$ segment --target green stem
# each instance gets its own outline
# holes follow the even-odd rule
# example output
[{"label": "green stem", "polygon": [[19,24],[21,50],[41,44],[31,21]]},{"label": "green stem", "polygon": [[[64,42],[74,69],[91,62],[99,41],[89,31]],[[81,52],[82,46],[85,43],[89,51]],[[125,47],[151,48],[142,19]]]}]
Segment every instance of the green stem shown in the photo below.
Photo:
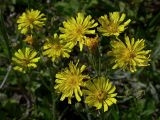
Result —
[{"label": "green stem", "polygon": [[91,64],[91,66],[92,66],[96,73],[96,76],[98,74],[95,63],[95,59],[92,53],[89,53],[88,58],[88,59]]},{"label": "green stem", "polygon": [[91,120],[91,117],[89,113],[88,112],[88,108],[87,104],[85,104],[85,108],[87,111],[87,116],[88,120]]},{"label": "green stem", "polygon": [[45,87],[50,91],[51,95],[52,103],[51,102],[52,105],[52,109],[51,107],[52,111],[52,120],[57,120],[56,111],[56,106],[55,108],[56,102],[56,98],[55,94],[54,87],[53,77],[51,76],[55,76],[54,75],[50,67],[45,64],[43,60],[44,67],[45,66],[47,68],[48,68],[51,80],[50,82],[51,82],[50,86],[48,86],[44,80],[41,80]]},{"label": "green stem", "polygon": [[28,2],[28,9],[30,9],[30,2],[32,1],[28,0],[27,0]]},{"label": "green stem", "polygon": [[8,68],[7,72],[0,86],[0,88],[1,90],[7,80],[8,77],[11,70],[12,70],[12,66],[10,65]]},{"label": "green stem", "polygon": [[98,47],[98,56],[99,54],[98,61],[99,64],[98,65],[98,74],[100,77],[101,73],[101,52],[99,46]]},{"label": "green stem", "polygon": [[51,93],[52,97],[52,116],[53,120],[57,120],[56,113],[56,109],[55,104],[56,106],[56,101],[55,97],[54,92]]},{"label": "green stem", "polygon": [[52,99],[52,118],[53,120],[57,120],[56,111],[56,106],[55,108],[56,102],[56,100],[55,91],[53,87],[54,87],[54,83],[52,75],[53,77],[55,75],[52,71],[50,67],[48,67],[49,69],[49,71],[51,79],[51,87],[50,85]]},{"label": "green stem", "polygon": [[102,103],[101,115],[101,120],[104,120],[104,105]]}]

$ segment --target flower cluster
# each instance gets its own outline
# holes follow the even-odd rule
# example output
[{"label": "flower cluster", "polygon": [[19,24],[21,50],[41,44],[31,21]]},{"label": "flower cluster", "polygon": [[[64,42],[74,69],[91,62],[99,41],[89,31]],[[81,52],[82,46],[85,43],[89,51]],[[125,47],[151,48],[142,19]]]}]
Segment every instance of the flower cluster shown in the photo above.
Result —
[{"label": "flower cluster", "polygon": [[[81,73],[86,69],[86,66],[84,65],[83,64],[80,68],[76,65],[78,65],[78,62],[75,66],[72,61],[69,64],[69,67],[64,69],[64,70],[56,74],[56,81],[55,79],[56,84],[54,88],[57,90],[57,93],[61,93],[62,94],[60,100],[63,101],[67,96],[68,100],[68,103],[71,104],[71,98],[75,97],[78,100],[76,101],[81,101],[81,97],[83,94],[87,96],[85,100],[85,104],[86,103],[90,106],[94,106],[98,109],[102,108],[102,104],[104,107],[104,111],[106,111],[108,110],[108,106],[111,106],[112,104],[116,104],[117,100],[113,97],[117,97],[117,93],[114,93],[116,89],[116,87],[112,85],[112,83],[105,77],[100,77],[91,81],[89,75],[85,75]],[[83,93],[81,88],[85,87],[85,89],[83,89]],[[87,83],[86,80],[86,79],[88,79]]]},{"label": "flower cluster", "polygon": [[82,92],[80,88],[85,86],[85,82],[84,81],[85,79],[89,79],[89,76],[88,75],[84,75],[81,73],[85,70],[86,66],[84,65],[82,65],[79,69],[78,65],[78,61],[76,65],[73,64],[73,62],[70,62],[69,65],[69,67],[64,69],[64,70],[59,73],[56,74],[56,81],[55,79],[56,84],[54,88],[57,89],[58,92],[62,93],[62,95],[60,99],[62,102],[67,96],[68,98],[68,103],[72,104],[71,103],[71,99],[74,95],[76,97],[77,101],[81,101]]},{"label": "flower cluster", "polygon": [[103,112],[108,111],[108,106],[112,106],[110,105],[118,103],[116,102],[118,101],[114,98],[117,96],[117,93],[114,93],[116,89],[116,87],[112,85],[112,84],[109,80],[104,77],[100,77],[96,79],[93,79],[93,81],[89,81],[86,86],[87,90],[82,91],[87,95],[87,96],[85,100],[86,103],[90,106],[94,106],[98,109],[102,108],[103,105],[104,110],[105,111]]},{"label": "flower cluster", "polygon": [[122,23],[124,20],[126,16],[124,13],[120,16],[120,13],[118,12],[112,12],[114,13],[109,13],[109,16],[105,15],[100,17],[98,20],[101,25],[102,26],[98,27],[98,31],[103,33],[101,34],[104,36],[109,36],[113,35],[117,36],[125,30],[125,28],[131,21],[130,19],[126,21],[123,23]]},{"label": "flower cluster", "polygon": [[14,67],[14,69],[22,72],[26,72],[26,69],[29,68],[35,68],[37,67],[36,63],[39,61],[40,57],[35,57],[37,56],[37,52],[33,50],[30,48],[26,47],[26,48],[22,50],[20,49],[16,52],[15,53],[13,59],[12,57],[12,61],[17,65]]},{"label": "flower cluster", "polygon": [[[127,14],[117,12],[113,12],[103,16],[99,17],[97,22],[90,15],[86,16],[82,13],[78,13],[76,17],[72,17],[67,20],[63,22],[63,27],[59,27],[60,34],[54,33],[53,36],[46,37],[40,47],[38,54],[33,48],[33,38],[34,33],[45,25],[46,18],[44,14],[37,10],[30,9],[23,13],[17,20],[18,28],[25,37],[24,42],[28,43],[24,48],[17,51],[12,58],[14,65],[14,69],[24,73],[30,68],[37,68],[37,63],[40,59],[39,55],[43,57],[47,57],[54,62],[58,61],[63,58],[69,58],[74,47],[78,44],[80,51],[89,52],[91,55],[97,46],[100,46],[101,38],[107,38],[111,36],[115,36],[113,40],[110,41],[111,49],[107,54],[111,59],[113,65],[112,69],[121,69],[125,71],[136,72],[138,67],[143,67],[149,65],[150,58],[150,54],[151,50],[145,50],[145,40],[141,39],[136,40],[127,36],[124,37],[124,41],[118,38],[121,33],[125,30],[131,21],[131,19],[125,20]],[[75,98],[78,102],[82,100],[83,96],[84,101],[88,106],[95,107],[99,109],[103,108],[104,111],[108,111],[108,107],[112,105],[117,103],[117,98],[116,100],[117,93],[115,92],[116,88],[110,81],[107,76],[101,75],[90,76],[86,65],[80,65],[79,60],[75,65],[73,62],[69,62],[68,67],[63,69],[55,75],[55,83],[54,88],[59,95],[61,95],[60,100],[62,101],[66,98],[68,99],[68,103],[71,104],[72,102],[72,98]],[[89,49],[84,51],[85,46]]]},{"label": "flower cluster", "polygon": [[43,55],[46,56],[46,54],[49,58],[50,56],[53,62],[57,59],[61,57],[65,57],[68,58],[70,57],[69,53],[70,53],[73,47],[70,43],[67,43],[63,41],[63,40],[59,38],[59,37],[56,33],[52,36],[54,37],[47,38],[45,43],[43,47]]},{"label": "flower cluster", "polygon": [[30,9],[32,10],[28,10],[21,15],[18,19],[17,21],[18,25],[18,29],[20,30],[22,34],[27,34],[28,32],[32,32],[33,29],[39,29],[45,25],[44,23],[46,20],[46,19],[45,15],[38,10],[36,10]]},{"label": "flower cluster", "polygon": [[112,51],[110,51],[109,50],[108,55],[113,56],[113,60],[115,64],[112,68],[114,69],[118,68],[122,68],[124,70],[128,70],[132,72],[135,72],[137,70],[136,67],[137,66],[146,66],[150,65],[147,63],[150,61],[149,57],[150,55],[148,54],[152,51],[150,50],[143,50],[145,46],[144,44],[144,40],[143,39],[135,41],[135,40],[133,37],[130,41],[128,36],[125,36],[125,43],[121,42],[123,41],[117,40],[111,41]]},{"label": "flower cluster", "polygon": [[95,34],[95,30],[92,28],[94,28],[99,24],[93,19],[92,18],[90,15],[85,18],[83,13],[78,13],[77,17],[75,18],[73,18],[73,17],[68,20],[63,22],[64,29],[63,27],[60,27],[59,29],[62,34],[60,34],[60,38],[63,38],[69,42],[71,42],[74,46],[78,43],[77,42],[79,43],[80,51],[82,51],[83,47],[83,46],[85,43],[85,38],[87,34]]}]

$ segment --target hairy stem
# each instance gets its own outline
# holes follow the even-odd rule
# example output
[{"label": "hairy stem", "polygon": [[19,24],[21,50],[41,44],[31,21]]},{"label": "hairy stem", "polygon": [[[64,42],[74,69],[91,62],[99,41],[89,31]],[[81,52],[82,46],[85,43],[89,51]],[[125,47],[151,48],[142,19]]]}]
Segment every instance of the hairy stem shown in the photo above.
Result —
[{"label": "hairy stem", "polygon": [[7,80],[7,79],[12,68],[11,64],[8,68],[7,72],[0,86],[0,89],[2,89],[2,88]]}]

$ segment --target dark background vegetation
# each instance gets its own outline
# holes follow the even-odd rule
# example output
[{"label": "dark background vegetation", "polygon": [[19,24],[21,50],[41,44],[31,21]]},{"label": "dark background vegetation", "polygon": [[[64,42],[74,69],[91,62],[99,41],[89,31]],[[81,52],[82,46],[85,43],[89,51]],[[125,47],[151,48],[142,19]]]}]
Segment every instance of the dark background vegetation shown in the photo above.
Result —
[{"label": "dark background vegetation", "polygon": [[[0,86],[0,120],[17,120],[21,119],[32,120],[49,120],[53,119],[62,120],[90,120],[88,119],[96,120],[100,119],[101,114],[103,114],[103,119],[110,120],[160,120],[160,1],[158,0],[0,0]],[[38,68],[26,76],[11,69],[12,64],[11,61],[11,57],[18,48],[22,48],[24,44],[23,43],[24,36],[17,30],[17,26],[16,19],[27,9],[31,9],[31,8],[39,10],[46,14],[47,20],[46,25],[42,31],[43,35],[46,36],[51,35],[57,31],[59,34],[58,28],[62,25],[62,21],[70,16],[75,16],[77,12],[84,12],[93,16],[93,18],[97,20],[102,15],[107,14],[110,12],[117,11],[127,14],[127,18],[130,18],[132,21],[128,28],[120,37],[122,37],[126,34],[137,39],[138,38],[142,38],[146,40],[146,49],[152,49],[150,66],[145,68],[140,68],[136,73],[132,74],[127,72],[113,71],[109,74],[110,79],[115,81],[118,93],[118,103],[109,108],[109,112],[103,113],[92,108],[87,109],[83,102],[78,103],[74,102],[72,105],[68,105],[67,101],[59,102],[59,96],[52,95],[50,83],[54,78],[54,75],[61,67],[51,68],[49,71],[40,61]],[[103,46],[108,45],[106,49],[109,49],[109,39],[102,38],[101,45]],[[65,60],[58,64],[55,64],[58,66],[64,66]],[[52,65],[48,61],[47,66]],[[38,45],[42,45],[39,42]],[[72,54],[74,54],[75,50]]]}]

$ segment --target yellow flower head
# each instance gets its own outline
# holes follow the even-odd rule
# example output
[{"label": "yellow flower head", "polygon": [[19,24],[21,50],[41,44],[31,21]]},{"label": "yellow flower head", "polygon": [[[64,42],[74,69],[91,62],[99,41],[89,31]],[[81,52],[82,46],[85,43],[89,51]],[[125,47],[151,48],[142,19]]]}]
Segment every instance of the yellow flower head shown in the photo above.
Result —
[{"label": "yellow flower head", "polygon": [[95,23],[95,19],[94,21],[90,15],[89,15],[85,18],[83,13],[78,13],[77,17],[75,18],[73,18],[73,17],[68,20],[63,22],[63,24],[64,28],[61,27],[59,28],[62,33],[60,36],[62,38],[66,39],[67,41],[72,43],[74,47],[79,41],[80,52],[81,50],[82,52],[84,42],[84,38],[86,34],[95,34],[95,30],[93,28],[97,26],[98,24],[99,23]]},{"label": "yellow flower head", "polygon": [[120,16],[120,13],[118,12],[112,12],[114,13],[109,13],[109,16],[105,15],[100,17],[98,20],[101,25],[102,26],[98,27],[98,31],[103,33],[101,34],[104,36],[110,36],[114,35],[117,36],[125,30],[127,25],[132,21],[129,19],[123,23],[122,23],[124,20],[126,16],[124,13]]},{"label": "yellow flower head", "polygon": [[25,42],[31,45],[33,44],[33,39],[32,35],[28,35],[25,39],[24,42]]},{"label": "yellow flower head", "polygon": [[108,111],[108,106],[110,106],[114,103],[115,105],[117,102],[118,101],[114,98],[117,96],[117,93],[114,93],[116,89],[116,87],[112,85],[112,84],[109,80],[104,77],[101,77],[97,78],[92,80],[94,81],[88,81],[88,84],[86,84],[86,88],[88,89],[83,91],[86,96],[85,100],[85,104],[86,103],[90,106],[96,107],[97,109],[101,109],[103,106],[104,112],[107,111]]},{"label": "yellow flower head", "polygon": [[93,38],[89,37],[86,37],[85,40],[85,44],[88,48],[90,51],[95,50],[95,48],[98,46],[99,40],[98,34],[97,36]]},{"label": "yellow flower head", "polygon": [[72,61],[71,63],[70,61],[69,66],[70,67],[63,69],[65,70],[56,74],[56,81],[55,79],[56,84],[54,88],[60,93],[62,93],[62,95],[60,99],[62,102],[67,96],[68,98],[68,103],[71,104],[71,99],[74,95],[77,100],[77,101],[81,101],[82,92],[81,90],[81,86],[82,88],[85,84],[84,79],[89,79],[89,76],[88,75],[84,75],[81,73],[85,70],[86,66],[84,65],[83,65],[79,68],[78,66],[77,68],[78,62],[77,63],[75,66]]},{"label": "yellow flower head", "polygon": [[35,68],[37,67],[36,63],[39,61],[40,57],[35,57],[37,56],[37,52],[33,50],[32,49],[27,47],[28,48],[26,48],[23,50],[19,49],[16,53],[15,51],[14,57],[12,57],[12,61],[17,65],[13,68],[16,70],[21,71],[19,72],[23,72],[25,73],[27,68]]},{"label": "yellow flower head", "polygon": [[44,27],[44,23],[46,20],[46,18],[44,14],[37,10],[30,9],[32,10],[28,10],[21,15],[18,19],[17,21],[18,25],[18,29],[20,30],[22,34],[26,34],[29,30],[30,33],[32,29],[38,29],[42,27],[43,25]]},{"label": "yellow flower head", "polygon": [[146,66],[150,65],[147,63],[150,61],[149,57],[150,55],[148,54],[152,51],[150,50],[142,50],[145,48],[145,44],[143,43],[146,42],[142,39],[135,41],[135,40],[133,37],[130,41],[128,36],[125,36],[125,42],[124,44],[121,40],[117,40],[111,41],[112,51],[110,51],[109,50],[108,55],[113,56],[113,62],[115,62],[115,65],[111,68],[115,69],[118,68],[122,68],[124,70],[128,70],[132,72],[134,72],[136,71],[136,67],[139,66]]},{"label": "yellow flower head", "polygon": [[57,34],[54,34],[53,37],[49,38],[47,38],[47,40],[43,47],[43,55],[48,55],[46,56],[51,57],[53,62],[58,59],[58,58],[63,57],[69,58],[70,57],[69,53],[70,53],[73,47],[70,43],[66,43],[62,40],[61,40]]}]

